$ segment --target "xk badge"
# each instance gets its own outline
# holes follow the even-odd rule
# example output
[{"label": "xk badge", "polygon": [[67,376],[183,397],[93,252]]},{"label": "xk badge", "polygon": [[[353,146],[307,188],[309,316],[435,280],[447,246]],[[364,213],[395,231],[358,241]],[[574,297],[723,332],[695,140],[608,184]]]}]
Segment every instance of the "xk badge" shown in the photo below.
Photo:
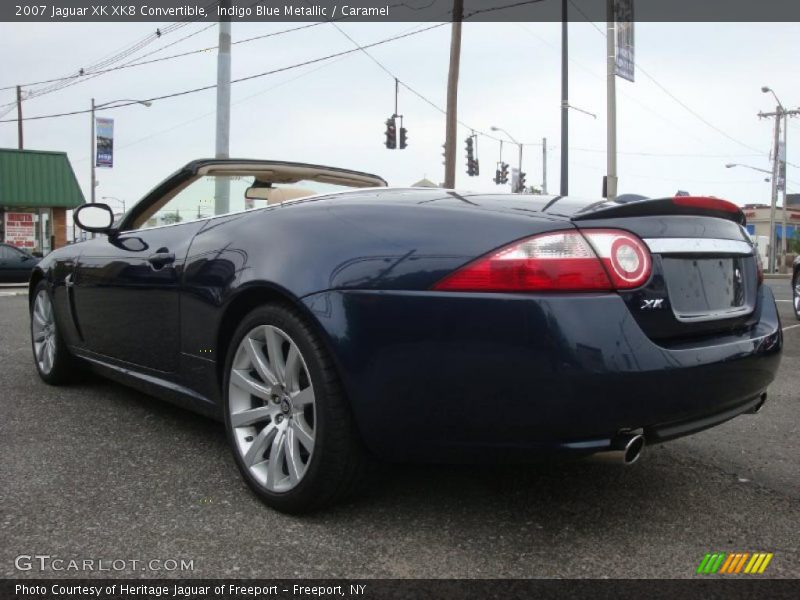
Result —
[{"label": "xk badge", "polygon": [[663,308],[664,299],[645,299],[642,304],[640,308],[642,310],[654,310]]}]

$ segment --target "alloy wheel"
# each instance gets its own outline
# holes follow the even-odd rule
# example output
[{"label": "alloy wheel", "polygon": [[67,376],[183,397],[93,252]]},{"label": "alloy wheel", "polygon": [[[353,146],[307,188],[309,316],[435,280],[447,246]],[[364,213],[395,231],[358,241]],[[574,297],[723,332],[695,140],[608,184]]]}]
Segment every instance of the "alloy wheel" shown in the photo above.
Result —
[{"label": "alloy wheel", "polygon": [[228,401],[229,419],[236,448],[245,466],[257,482],[270,492],[286,492],[297,486],[305,474],[313,454],[316,437],[315,394],[306,363],[296,343],[282,329],[269,325],[261,325],[252,329],[244,336],[235,353],[229,378]]},{"label": "alloy wheel", "polygon": [[793,299],[794,309],[796,314],[800,319],[800,274],[795,279],[793,289]]},{"label": "alloy wheel", "polygon": [[36,297],[32,314],[32,332],[35,358],[40,371],[46,375],[50,373],[54,366],[56,347],[56,327],[52,303],[48,294],[45,290],[40,290]]}]

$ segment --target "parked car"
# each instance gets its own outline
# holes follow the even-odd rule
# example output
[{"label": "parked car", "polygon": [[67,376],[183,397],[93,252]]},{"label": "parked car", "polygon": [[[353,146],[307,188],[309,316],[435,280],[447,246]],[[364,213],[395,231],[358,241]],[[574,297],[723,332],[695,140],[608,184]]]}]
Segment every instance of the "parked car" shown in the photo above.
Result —
[{"label": "parked car", "polygon": [[792,290],[793,300],[793,306],[796,317],[800,320],[800,256],[795,258],[793,265]]},{"label": "parked car", "polygon": [[36,268],[30,284],[32,342],[36,368],[47,384],[65,383],[76,364],[223,421],[238,469],[251,489],[271,507],[298,513],[330,504],[355,488],[369,456],[398,461],[524,461],[551,453],[579,457],[594,455],[632,463],[645,447],[698,431],[761,408],[779,365],[782,337],[774,296],[765,285],[738,207],[724,200],[700,197],[676,197],[624,203],[536,195],[469,193],[446,189],[391,189],[375,175],[311,165],[257,160],[196,160],[150,191],[116,226],[109,206],[91,203],[74,212],[81,228],[106,235],[51,252]]},{"label": "parked car", "polygon": [[0,243],[0,282],[27,282],[33,269],[38,263],[40,259],[12,245],[4,243]]}]

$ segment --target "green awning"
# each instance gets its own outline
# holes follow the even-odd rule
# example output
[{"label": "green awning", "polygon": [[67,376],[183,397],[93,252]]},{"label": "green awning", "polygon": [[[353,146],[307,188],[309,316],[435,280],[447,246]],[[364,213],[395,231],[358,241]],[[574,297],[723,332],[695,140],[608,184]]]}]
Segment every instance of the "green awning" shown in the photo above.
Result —
[{"label": "green awning", "polygon": [[66,153],[60,152],[7,149],[0,148],[0,207],[29,207],[34,208],[57,207],[74,208],[85,203],[85,199],[79,185]]}]

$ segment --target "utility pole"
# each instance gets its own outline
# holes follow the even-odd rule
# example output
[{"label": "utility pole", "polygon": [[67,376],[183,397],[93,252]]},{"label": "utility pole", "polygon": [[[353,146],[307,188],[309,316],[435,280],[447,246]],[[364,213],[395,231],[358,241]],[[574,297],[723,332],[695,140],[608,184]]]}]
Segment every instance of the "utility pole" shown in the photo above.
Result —
[{"label": "utility pole", "polygon": [[569,123],[568,78],[568,0],[562,0],[562,26],[561,71],[561,137],[560,196],[568,196],[568,154],[569,142],[568,127]]},{"label": "utility pole", "polygon": [[[777,257],[777,244],[775,226],[777,201],[779,189],[779,177],[784,176],[783,186],[784,196],[782,242],[782,263],[780,267],[781,272],[785,267],[785,256],[787,248],[786,221],[786,208],[785,203],[786,189],[785,174],[781,171],[780,148],[780,137],[781,121],[784,121],[785,128],[788,117],[800,116],[800,109],[787,110],[779,103],[774,112],[766,113],[760,111],[757,115],[761,118],[775,118],[772,153],[773,157],[770,217],[770,224],[768,272],[778,272]],[[784,154],[786,151],[785,140],[784,142]],[[763,89],[770,92],[769,88]]]},{"label": "utility pole", "polygon": [[781,161],[782,167],[779,162],[779,172],[782,176],[783,184],[782,213],[782,254],[780,271],[783,272],[786,268],[786,257],[788,249],[787,216],[787,192],[786,169],[786,164],[788,148],[787,144],[788,126],[788,115],[784,112],[783,135],[783,150],[784,154]]},{"label": "utility pole", "polygon": [[446,131],[445,154],[445,169],[444,188],[455,188],[455,172],[457,145],[457,101],[461,46],[461,36],[463,13],[463,0],[454,0],[452,18],[451,43],[447,95]]},{"label": "utility pole", "polygon": [[[224,14],[220,17],[219,30],[217,73],[216,116],[216,145],[215,158],[220,159],[229,159],[230,135],[230,107],[231,85],[231,26],[230,17]],[[218,215],[228,213],[230,209],[230,179],[226,176],[216,176],[215,181],[215,199],[214,214]],[[230,0],[220,0],[220,7],[225,10],[230,9]]]},{"label": "utility pole", "polygon": [[606,41],[607,59],[607,160],[606,197],[610,200],[616,199],[617,191],[616,129],[616,108],[615,37],[616,29],[614,19],[613,0],[607,0],[607,37]]},{"label": "utility pole", "polygon": [[22,150],[24,148],[23,137],[23,128],[22,105],[22,91],[21,86],[17,85],[16,87],[17,109],[18,138],[18,149]]},{"label": "utility pole", "polygon": [[542,188],[542,193],[547,195],[547,139],[546,137],[542,139],[542,157],[543,165]]}]

